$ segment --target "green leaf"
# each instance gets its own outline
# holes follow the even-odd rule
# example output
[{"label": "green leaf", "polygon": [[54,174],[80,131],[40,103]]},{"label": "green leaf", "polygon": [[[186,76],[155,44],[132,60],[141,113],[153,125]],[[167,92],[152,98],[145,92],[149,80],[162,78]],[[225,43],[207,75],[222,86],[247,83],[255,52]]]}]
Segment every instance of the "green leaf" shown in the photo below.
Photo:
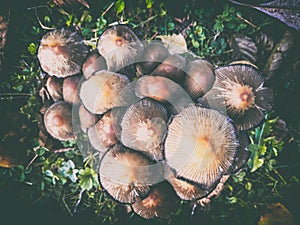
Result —
[{"label": "green leaf", "polygon": [[31,55],[35,55],[37,50],[37,47],[34,43],[30,43],[27,49],[28,49],[28,51]]},{"label": "green leaf", "polygon": [[124,11],[125,5],[125,4],[124,0],[117,0],[115,4],[116,14],[118,14]]}]

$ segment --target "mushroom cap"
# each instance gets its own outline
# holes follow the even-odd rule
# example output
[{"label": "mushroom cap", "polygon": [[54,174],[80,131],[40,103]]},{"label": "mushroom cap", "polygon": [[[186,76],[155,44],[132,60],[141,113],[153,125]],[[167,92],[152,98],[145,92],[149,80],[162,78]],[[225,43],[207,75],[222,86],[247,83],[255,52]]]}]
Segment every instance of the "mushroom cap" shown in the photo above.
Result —
[{"label": "mushroom cap", "polygon": [[187,72],[186,70],[187,75],[185,80],[183,86],[185,89],[193,99],[196,99],[204,95],[204,93],[205,93],[211,89],[214,83],[215,79],[215,77],[212,64],[205,60],[200,59],[196,59],[192,61],[187,65]]},{"label": "mushroom cap", "polygon": [[107,70],[107,67],[106,62],[103,56],[101,56],[97,51],[93,51],[91,52],[90,52],[83,64],[82,67],[82,72],[85,78],[87,79],[95,72],[101,70]]},{"label": "mushroom cap", "polygon": [[250,156],[250,151],[249,153],[248,147],[250,143],[250,141],[249,137],[245,131],[240,131],[238,137],[239,135],[239,139],[240,147],[237,153],[234,164],[233,165],[233,172],[238,172],[247,162]]},{"label": "mushroom cap", "polygon": [[119,124],[119,120],[124,110],[123,108],[113,108],[113,109],[105,113],[98,122],[88,129],[88,134],[89,140],[93,147],[97,150],[101,152],[104,152],[111,147],[117,143],[118,143],[118,135],[120,131]]},{"label": "mushroom cap", "polygon": [[41,68],[47,73],[52,76],[53,75],[59,77],[65,77],[80,73],[81,66],[84,61],[89,49],[84,43],[82,36],[78,34],[78,33],[68,29],[58,29],[49,32],[44,35],[41,40],[37,55]]},{"label": "mushroom cap", "polygon": [[59,140],[74,140],[75,138],[73,130],[72,121],[72,106],[69,104],[63,101],[58,101],[50,106],[46,111],[44,115],[44,124],[47,131],[51,136]]},{"label": "mushroom cap", "polygon": [[122,118],[120,123],[121,129],[121,140],[124,145],[130,148],[140,151],[144,152],[156,160],[160,160],[163,159],[162,151],[160,145],[167,128],[166,123],[168,119],[167,114],[167,110],[163,105],[156,101],[149,98],[144,98],[133,104],[127,109]]},{"label": "mushroom cap", "polygon": [[264,120],[264,116],[263,112],[271,110],[273,98],[272,90],[263,86],[264,78],[257,69],[252,66],[246,65],[230,65],[228,66],[220,67],[215,70],[216,80],[213,87],[204,97],[204,101],[208,102],[210,108],[217,109],[227,114],[234,122],[238,129],[243,130],[248,130],[258,125]]},{"label": "mushroom cap", "polygon": [[161,76],[166,77],[178,83],[180,83],[184,80],[185,76],[186,62],[185,58],[178,54],[174,54],[169,56],[160,64],[159,64],[151,74],[151,75],[156,76]]},{"label": "mushroom cap", "polygon": [[55,102],[61,100],[63,98],[62,89],[62,84],[63,80],[60,78],[55,77],[53,76],[49,76],[46,82],[46,87],[48,92],[51,97]]},{"label": "mushroom cap", "polygon": [[79,95],[79,87],[82,76],[77,75],[73,75],[75,76],[67,77],[64,79],[62,88],[64,101],[70,104],[76,104],[80,102]]},{"label": "mushroom cap", "polygon": [[144,196],[149,193],[150,187],[147,180],[147,178],[153,176],[148,168],[151,164],[150,160],[145,156],[133,150],[131,150],[120,144],[116,144],[106,152],[102,159],[100,163],[99,170],[99,174],[100,182],[104,189],[116,200],[122,203],[131,203],[135,202],[139,198]]},{"label": "mushroom cap", "polygon": [[142,217],[146,219],[151,219],[156,217],[159,218],[163,219],[167,219],[173,214],[174,214],[179,206],[179,200],[169,183],[165,182],[163,182],[156,185],[156,186],[152,188],[147,197],[142,200],[136,202],[132,204],[132,208],[135,213]]},{"label": "mushroom cap", "polygon": [[164,145],[164,151],[166,162],[175,172],[177,177],[181,177],[185,179],[198,184],[204,189],[209,189],[219,180],[222,175],[230,172],[239,145],[234,125],[232,123],[229,118],[218,112],[217,111],[193,105],[191,105],[184,109],[170,121]]},{"label": "mushroom cap", "polygon": [[83,105],[80,105],[78,110],[78,114],[80,122],[80,126],[82,130],[86,133],[88,128],[89,128],[94,125],[97,121],[98,120],[98,116],[89,112]]},{"label": "mushroom cap", "polygon": [[79,94],[81,100],[83,104],[91,113],[96,114],[102,114],[111,109],[115,107],[119,106],[119,95],[123,88],[126,87],[129,82],[129,80],[126,76],[116,73],[105,70],[101,70],[94,73],[95,74],[82,83]]},{"label": "mushroom cap", "polygon": [[97,48],[99,52],[105,59],[107,64],[108,70],[116,72],[125,67],[130,65],[134,63],[136,58],[140,53],[143,49],[143,44],[132,30],[128,27],[124,25],[117,25],[110,28],[103,32],[98,41]]}]

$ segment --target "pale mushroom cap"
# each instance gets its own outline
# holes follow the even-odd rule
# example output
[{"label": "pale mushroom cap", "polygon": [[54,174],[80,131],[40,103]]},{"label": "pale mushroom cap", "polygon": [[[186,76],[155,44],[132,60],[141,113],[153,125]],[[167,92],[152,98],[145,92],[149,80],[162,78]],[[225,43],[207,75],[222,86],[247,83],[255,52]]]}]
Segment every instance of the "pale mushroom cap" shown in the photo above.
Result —
[{"label": "pale mushroom cap", "polygon": [[140,198],[146,195],[149,191],[150,187],[147,181],[148,177],[153,176],[148,168],[151,164],[149,159],[145,156],[135,151],[129,149],[120,144],[116,144],[110,149],[106,153],[101,160],[99,170],[100,182],[104,189],[115,199],[120,202],[125,203],[131,203],[135,202],[137,198]]},{"label": "pale mushroom cap", "polygon": [[75,76],[68,77],[64,79],[62,88],[64,101],[70,104],[76,104],[80,102],[79,95],[79,87],[82,76],[77,75],[73,75]]},{"label": "pale mushroom cap", "polygon": [[89,112],[83,105],[80,105],[79,109],[78,110],[78,114],[80,122],[81,129],[85,132],[87,132],[87,129],[94,125],[97,122],[98,116]]},{"label": "pale mushroom cap", "polygon": [[72,121],[72,109],[71,105],[67,103],[62,101],[58,101],[52,105],[48,108],[44,115],[44,121],[45,127],[48,133],[55,138],[59,140],[74,140],[75,138],[73,130]]},{"label": "pale mushroom cap", "polygon": [[205,189],[209,189],[217,182],[221,175],[230,172],[232,164],[236,155],[237,149],[239,145],[234,127],[230,120],[225,116],[216,111],[192,105],[184,109],[177,115],[173,119],[169,124],[164,146],[164,151],[167,164],[176,171],[176,175],[183,178],[199,184]]},{"label": "pale mushroom cap", "polygon": [[59,77],[65,77],[80,73],[81,67],[83,62],[85,58],[88,53],[88,47],[84,43],[83,38],[76,32],[70,30],[64,29],[56,29],[58,30],[51,31],[47,33],[42,37],[38,51],[37,56],[40,63],[41,68],[47,73],[52,76],[53,75]]},{"label": "pale mushroom cap", "polygon": [[62,84],[63,80],[59,78],[53,76],[49,76],[46,82],[46,87],[49,94],[53,100],[54,101],[58,101],[62,99],[63,98],[62,91]]},{"label": "pale mushroom cap", "polygon": [[85,78],[88,79],[94,72],[102,70],[106,70],[107,68],[106,62],[103,56],[101,56],[98,52],[94,51],[92,52],[90,52],[90,53],[87,57],[82,66],[82,72]]},{"label": "pale mushroom cap", "polygon": [[96,114],[102,114],[111,109],[115,107],[120,106],[118,98],[120,93],[124,87],[126,87],[129,82],[129,80],[126,76],[116,73],[104,70],[96,72],[87,80],[82,83],[80,91],[80,98],[83,104],[91,113]]}]

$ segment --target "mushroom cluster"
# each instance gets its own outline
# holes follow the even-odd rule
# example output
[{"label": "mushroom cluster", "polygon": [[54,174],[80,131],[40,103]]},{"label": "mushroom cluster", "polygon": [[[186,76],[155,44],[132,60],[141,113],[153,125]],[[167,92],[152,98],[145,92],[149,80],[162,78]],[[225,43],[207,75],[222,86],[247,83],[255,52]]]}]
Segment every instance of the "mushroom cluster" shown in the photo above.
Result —
[{"label": "mushroom cluster", "polygon": [[[264,77],[254,66],[246,64],[232,64],[216,68],[209,62],[194,56],[183,54],[173,54],[160,42],[142,42],[128,26],[116,25],[103,32],[99,39],[96,50],[89,50],[81,36],[76,32],[64,29],[52,31],[44,35],[39,46],[38,57],[42,70],[49,75],[46,84],[47,93],[54,103],[44,113],[44,125],[51,136],[59,140],[73,140],[85,133],[91,146],[101,153],[98,169],[100,184],[105,191],[118,202],[130,205],[133,211],[142,217],[149,219],[154,217],[167,218],[175,212],[181,199],[203,206],[210,202],[211,198],[219,194],[230,175],[240,170],[248,159],[249,154],[247,148],[249,142],[245,131],[253,128],[263,121],[265,112],[272,108],[272,91],[263,86]],[[74,132],[77,117],[81,131]]]}]

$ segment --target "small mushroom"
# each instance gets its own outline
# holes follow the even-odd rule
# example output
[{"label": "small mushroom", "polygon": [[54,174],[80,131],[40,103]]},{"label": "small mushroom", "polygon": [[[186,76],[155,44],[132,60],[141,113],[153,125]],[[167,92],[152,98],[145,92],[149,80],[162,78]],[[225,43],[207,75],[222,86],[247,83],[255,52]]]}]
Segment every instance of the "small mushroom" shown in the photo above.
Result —
[{"label": "small mushroom", "polygon": [[85,44],[83,38],[78,33],[68,29],[59,29],[48,32],[44,35],[41,40],[37,55],[41,68],[47,73],[52,76],[53,75],[59,77],[65,77],[80,73],[81,67],[88,53],[88,48]]},{"label": "small mushroom", "polygon": [[160,64],[159,64],[151,74],[151,75],[156,76],[161,76],[166,77],[178,83],[182,83],[182,82],[185,78],[186,75],[184,71],[185,71],[186,67],[186,61],[181,55],[177,54],[173,54],[168,57]]},{"label": "small mushroom", "polygon": [[71,105],[63,101],[58,101],[50,106],[47,110],[44,115],[44,121],[45,127],[48,133],[53,137],[59,140],[74,140],[75,136],[73,132],[72,119],[72,109]]},{"label": "small mushroom", "polygon": [[88,134],[89,140],[93,147],[97,150],[101,152],[104,152],[111,147],[117,143],[118,143],[118,135],[120,131],[119,124],[119,120],[124,109],[122,108],[113,108],[113,109],[105,113],[99,121],[93,126],[88,129]]},{"label": "small mushroom", "polygon": [[46,82],[46,87],[49,94],[53,100],[55,102],[61,100],[62,100],[63,96],[62,91],[62,84],[63,80],[60,78],[55,77],[53,76],[49,76]]},{"label": "small mushroom", "polygon": [[161,43],[159,42],[151,42],[145,46],[144,50],[141,54],[141,55],[138,59],[139,63],[135,66],[140,74],[141,75],[150,74],[162,61],[168,57],[169,53],[168,49]]},{"label": "small mushroom", "polygon": [[192,99],[196,100],[198,98],[202,96],[208,91],[211,89],[214,83],[215,79],[215,77],[212,64],[205,60],[199,59],[195,59],[188,64],[187,69],[187,75],[185,80],[183,86],[187,92],[188,92]]},{"label": "small mushroom", "polygon": [[113,198],[122,203],[132,203],[148,194],[150,187],[147,181],[147,178],[152,176],[151,172],[148,169],[151,164],[150,160],[145,156],[135,151],[129,149],[120,144],[116,144],[106,152],[102,159],[100,163],[99,170],[99,175],[100,183],[102,186]]},{"label": "small mushroom", "polygon": [[110,28],[103,32],[98,41],[97,48],[99,52],[105,59],[107,64],[108,70],[116,72],[123,68],[135,63],[136,57],[139,55],[143,48],[143,44],[132,30],[128,27],[124,25],[118,25]]},{"label": "small mushroom", "polygon": [[96,114],[102,114],[111,109],[115,107],[119,106],[119,96],[122,89],[126,87],[130,80],[125,76],[121,74],[116,73],[105,70],[101,70],[96,72],[87,80],[82,83],[79,95],[81,100],[83,104],[91,113]]},{"label": "small mushroom", "polygon": [[184,109],[170,121],[164,144],[164,153],[167,165],[174,170],[177,176],[198,184],[204,189],[210,189],[219,180],[222,175],[230,172],[239,146],[235,128],[229,118],[214,110],[208,109],[193,105],[191,105]]},{"label": "small mushroom", "polygon": [[73,75],[75,76],[68,77],[64,79],[62,88],[64,101],[70,104],[76,104],[80,102],[79,95],[79,85],[82,77],[78,75]]},{"label": "small mushroom", "polygon": [[78,114],[80,122],[80,126],[83,132],[84,131],[86,133],[88,128],[89,128],[94,125],[97,121],[98,120],[98,116],[89,112],[83,105],[80,105],[78,110]]},{"label": "small mushroom", "polygon": [[210,108],[219,109],[223,106],[222,112],[227,114],[234,122],[238,129],[243,130],[247,130],[257,126],[264,118],[264,112],[268,111],[272,109],[272,103],[273,99],[272,90],[263,86],[264,78],[257,69],[249,65],[231,65],[222,67],[215,70],[216,80],[213,88],[203,97],[209,104]]},{"label": "small mushroom", "polygon": [[85,78],[88,79],[94,72],[102,70],[106,70],[107,68],[106,62],[103,56],[102,56],[96,51],[92,51],[88,56],[82,66],[82,72]]},{"label": "small mushroom", "polygon": [[161,104],[149,98],[144,98],[129,107],[124,114],[122,118],[120,123],[121,129],[121,140],[124,145],[128,147],[136,150],[141,151],[147,154],[152,158],[156,160],[162,160],[163,158],[162,151],[160,145],[166,130],[166,123],[168,119],[167,114],[166,108]]},{"label": "small mushroom", "polygon": [[179,200],[169,183],[165,182],[162,182],[153,187],[147,197],[142,200],[136,202],[132,204],[132,208],[135,213],[142,217],[146,219],[151,219],[155,218],[168,219],[171,215],[175,213],[179,206]]}]

